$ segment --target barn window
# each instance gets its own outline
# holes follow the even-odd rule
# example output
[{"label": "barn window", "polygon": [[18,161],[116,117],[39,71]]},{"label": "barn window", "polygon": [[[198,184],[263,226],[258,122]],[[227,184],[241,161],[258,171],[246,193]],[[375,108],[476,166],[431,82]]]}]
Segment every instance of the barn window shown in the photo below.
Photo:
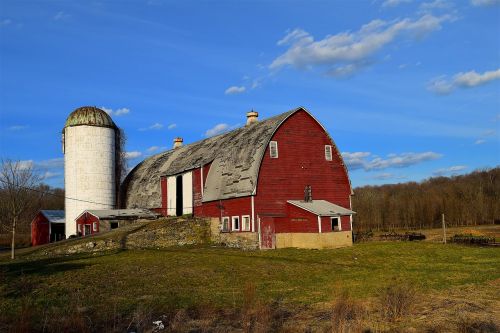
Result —
[{"label": "barn window", "polygon": [[240,229],[240,221],[239,216],[233,216],[232,219],[232,230],[239,231]]},{"label": "barn window", "polygon": [[230,231],[229,224],[229,217],[223,217],[222,220],[222,232],[228,232]]},{"label": "barn window", "polygon": [[278,146],[277,141],[270,141],[269,148],[270,146],[270,157],[273,158],[278,158]]},{"label": "barn window", "polygon": [[331,230],[334,231],[341,231],[340,217],[332,217],[331,220]]},{"label": "barn window", "polygon": [[250,216],[248,215],[244,215],[246,216],[242,216],[242,231],[250,231]]},{"label": "barn window", "polygon": [[325,158],[327,161],[331,161],[332,159],[332,146],[330,145],[325,145]]},{"label": "barn window", "polygon": [[97,231],[97,222],[93,222],[92,227],[93,227],[93,231]]}]

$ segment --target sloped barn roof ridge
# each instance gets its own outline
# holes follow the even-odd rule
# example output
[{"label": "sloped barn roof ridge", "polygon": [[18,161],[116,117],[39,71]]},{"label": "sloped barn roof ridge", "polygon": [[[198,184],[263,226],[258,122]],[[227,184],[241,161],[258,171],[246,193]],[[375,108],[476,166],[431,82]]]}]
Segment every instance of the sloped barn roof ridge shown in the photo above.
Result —
[{"label": "sloped barn roof ridge", "polygon": [[130,172],[122,185],[122,200],[124,206],[128,208],[143,207],[161,207],[161,193],[159,177],[173,175],[188,171],[208,163],[212,163],[206,180],[203,201],[209,201],[234,197],[239,197],[251,195],[256,187],[258,174],[262,157],[269,141],[274,133],[285,120],[293,114],[301,110],[308,112],[305,108],[299,107],[249,126],[244,126],[226,133],[199,141],[154,155],[143,161]]}]

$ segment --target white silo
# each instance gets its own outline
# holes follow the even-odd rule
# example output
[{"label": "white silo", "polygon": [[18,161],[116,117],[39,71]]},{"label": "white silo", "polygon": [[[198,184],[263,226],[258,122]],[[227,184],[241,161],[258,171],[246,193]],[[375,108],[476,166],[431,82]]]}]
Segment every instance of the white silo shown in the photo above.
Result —
[{"label": "white silo", "polygon": [[75,219],[86,209],[111,209],[116,208],[116,180],[119,144],[119,130],[109,115],[101,109],[86,106],[77,109],[68,116],[62,134],[63,148],[65,167],[65,215],[66,237],[77,234]]}]

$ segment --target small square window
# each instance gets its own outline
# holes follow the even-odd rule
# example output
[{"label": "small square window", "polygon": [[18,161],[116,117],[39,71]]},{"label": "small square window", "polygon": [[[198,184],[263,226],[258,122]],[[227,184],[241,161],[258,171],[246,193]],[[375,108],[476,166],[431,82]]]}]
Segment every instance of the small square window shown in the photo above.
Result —
[{"label": "small square window", "polygon": [[325,145],[325,158],[327,161],[331,161],[332,159],[332,146],[330,145]]},{"label": "small square window", "polygon": [[229,217],[223,217],[222,220],[222,232],[228,232],[230,231],[229,222]]},{"label": "small square window", "polygon": [[250,216],[248,215],[244,216],[242,216],[242,231],[250,231],[251,229]]},{"label": "small square window", "polygon": [[278,148],[277,141],[270,141],[269,148],[270,146],[270,157],[273,158],[278,158]]},{"label": "small square window", "polygon": [[341,231],[340,217],[332,217],[331,220],[331,230],[334,231]]},{"label": "small square window", "polygon": [[232,230],[239,231],[240,229],[240,220],[239,216],[233,216],[232,219]]}]

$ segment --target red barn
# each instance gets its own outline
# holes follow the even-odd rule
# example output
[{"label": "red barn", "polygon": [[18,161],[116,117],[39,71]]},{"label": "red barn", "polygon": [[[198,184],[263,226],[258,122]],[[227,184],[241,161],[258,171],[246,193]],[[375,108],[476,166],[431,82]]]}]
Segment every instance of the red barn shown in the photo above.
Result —
[{"label": "red barn", "polygon": [[305,109],[301,107],[259,122],[256,112],[248,112],[247,126],[185,146],[178,146],[182,140],[176,139],[176,148],[148,158],[131,171],[122,185],[122,203],[128,208],[149,208],[170,216],[189,214],[217,219],[221,233],[228,233],[251,238],[255,235],[260,247],[298,247],[319,248],[352,245],[352,222],[351,200],[352,190],[346,167],[335,144],[323,126]]},{"label": "red barn", "polygon": [[32,246],[36,246],[60,240],[65,239],[65,215],[64,210],[40,210],[35,216],[31,223],[31,242]]}]

